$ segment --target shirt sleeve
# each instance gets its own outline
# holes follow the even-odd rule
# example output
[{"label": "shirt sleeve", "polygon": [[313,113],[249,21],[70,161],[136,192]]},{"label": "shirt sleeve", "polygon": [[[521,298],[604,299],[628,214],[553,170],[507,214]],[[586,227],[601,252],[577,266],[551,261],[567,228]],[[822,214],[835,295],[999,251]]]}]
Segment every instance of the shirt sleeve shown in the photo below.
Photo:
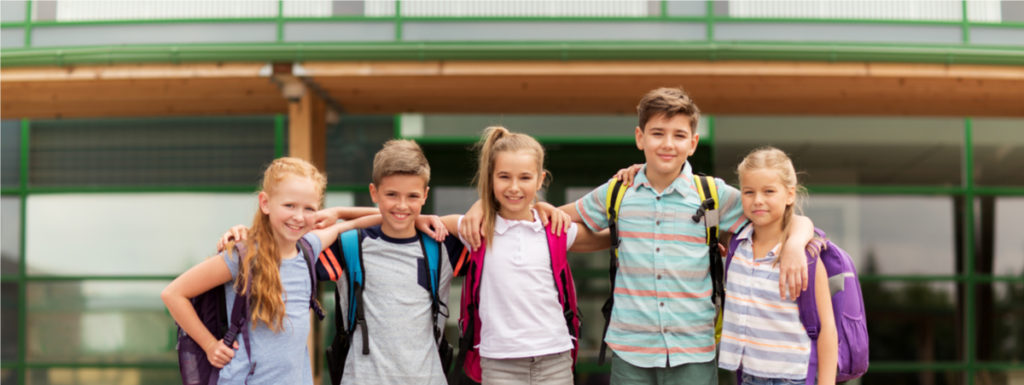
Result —
[{"label": "shirt sleeve", "polygon": [[222,252],[221,255],[227,265],[229,269],[231,274],[232,280],[236,279],[238,274],[239,268],[239,255],[235,252],[235,248],[231,250]]},{"label": "shirt sleeve", "polygon": [[578,215],[582,218],[583,222],[591,231],[598,232],[608,227],[606,204],[607,191],[610,183],[606,182],[576,201],[574,205]]},{"label": "shirt sleeve", "polygon": [[734,187],[729,185],[719,178],[715,178],[719,196],[720,229],[735,234],[738,229],[746,222],[742,207],[740,191]]},{"label": "shirt sleeve", "polygon": [[578,234],[579,229],[576,223],[574,221],[570,226],[566,233],[566,238],[567,242],[566,249],[570,249],[574,243]]}]

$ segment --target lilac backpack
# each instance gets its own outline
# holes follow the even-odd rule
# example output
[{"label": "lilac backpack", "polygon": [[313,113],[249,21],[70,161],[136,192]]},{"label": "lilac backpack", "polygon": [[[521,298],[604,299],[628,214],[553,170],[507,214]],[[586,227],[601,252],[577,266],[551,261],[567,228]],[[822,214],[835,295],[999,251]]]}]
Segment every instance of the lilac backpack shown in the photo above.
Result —
[{"label": "lilac backpack", "polygon": [[[836,375],[836,382],[847,381],[861,376],[867,371],[869,364],[869,346],[863,298],[854,263],[847,253],[826,238],[826,234],[821,229],[815,229],[816,235],[824,241],[820,253],[820,259],[824,264],[832,297],[832,304],[838,338],[838,367]],[[808,290],[797,298],[800,319],[811,340],[811,352],[806,382],[807,385],[816,384],[817,366],[817,339],[820,328],[818,311],[813,292],[817,258],[808,254]],[[725,267],[726,280],[733,255],[739,243],[738,237],[734,236],[730,242]],[[741,383],[739,373],[737,384]]]},{"label": "lilac backpack", "polygon": [[[224,285],[219,285],[191,299],[191,303],[204,326],[218,339],[222,339],[226,346],[231,347],[240,333],[249,358],[249,375],[253,374],[255,367],[248,352],[250,344],[247,323],[249,312],[249,294],[239,294],[234,302],[229,319],[227,313]],[[217,385],[219,378],[219,369],[211,365],[203,348],[179,327],[177,333],[177,346],[179,366],[183,385]],[[311,245],[306,239],[300,238],[298,245],[305,257],[304,260],[310,273],[312,287],[310,305],[322,320],[323,312],[318,302],[317,279],[314,269],[315,263]],[[246,246],[241,243],[236,243],[234,248],[239,256],[246,255]]]}]

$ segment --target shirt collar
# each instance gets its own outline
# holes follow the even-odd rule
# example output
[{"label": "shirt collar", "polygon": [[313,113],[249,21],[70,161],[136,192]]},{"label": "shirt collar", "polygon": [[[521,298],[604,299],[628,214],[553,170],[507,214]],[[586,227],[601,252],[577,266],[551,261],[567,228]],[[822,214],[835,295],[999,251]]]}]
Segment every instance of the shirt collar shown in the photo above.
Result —
[{"label": "shirt collar", "polygon": [[517,220],[508,220],[503,218],[499,215],[495,215],[495,225],[494,230],[496,234],[503,234],[513,227],[520,226],[524,226],[529,229],[538,232],[542,231],[544,228],[540,220],[539,215],[535,209],[530,209],[533,216],[533,221]]},{"label": "shirt collar", "polygon": [[[673,192],[685,197],[691,192],[695,192],[695,188],[693,184],[693,174],[691,166],[688,161],[685,162],[681,172],[673,181],[662,193],[663,195]],[[635,176],[633,186],[638,189],[642,186],[647,188],[654,189],[650,182],[646,176],[646,163]]]},{"label": "shirt collar", "polygon": [[[741,242],[745,241],[752,242],[753,228],[753,224],[748,224],[738,233],[734,236]],[[776,244],[769,252],[769,256],[777,256],[780,250],[781,244]]]}]

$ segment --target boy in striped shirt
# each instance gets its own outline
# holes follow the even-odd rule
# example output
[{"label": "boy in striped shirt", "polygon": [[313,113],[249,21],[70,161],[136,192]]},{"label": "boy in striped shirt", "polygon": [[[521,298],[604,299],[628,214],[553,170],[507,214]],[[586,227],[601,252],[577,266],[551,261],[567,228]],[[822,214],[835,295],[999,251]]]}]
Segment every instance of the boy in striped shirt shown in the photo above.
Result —
[{"label": "boy in striped shirt", "polygon": [[[716,348],[714,334],[715,308],[711,300],[711,282],[704,224],[690,219],[701,203],[693,182],[693,173],[687,158],[695,152],[699,139],[696,129],[700,113],[693,101],[681,88],[660,88],[648,92],[637,106],[639,124],[635,129],[636,146],[644,153],[646,161],[622,199],[618,223],[620,243],[612,316],[605,340],[613,352],[611,384],[717,384]],[[803,248],[813,237],[813,225],[807,217],[794,218],[792,237],[784,245],[780,278],[780,297],[796,298],[806,287],[806,266]],[[608,227],[605,198],[609,184],[605,183],[575,202],[562,207],[572,218],[596,232]],[[744,222],[739,190],[716,178],[721,213],[720,228],[725,232],[735,232]],[[720,238],[728,242],[728,233]]]}]

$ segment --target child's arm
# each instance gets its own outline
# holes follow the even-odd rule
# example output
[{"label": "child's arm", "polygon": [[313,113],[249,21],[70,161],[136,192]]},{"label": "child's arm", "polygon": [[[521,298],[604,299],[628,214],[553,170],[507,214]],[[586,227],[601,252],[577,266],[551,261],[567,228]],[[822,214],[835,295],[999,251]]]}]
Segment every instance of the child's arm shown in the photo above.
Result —
[{"label": "child's arm", "polygon": [[319,210],[316,215],[314,228],[321,229],[332,225],[339,220],[348,220],[381,213],[378,208],[370,207],[352,207],[338,206]]},{"label": "child's arm", "polygon": [[807,290],[807,266],[805,248],[814,237],[814,227],[810,218],[800,215],[794,215],[788,239],[783,246],[780,263],[779,286],[780,298],[785,299],[789,298],[796,299],[802,291]]},{"label": "child's arm", "polygon": [[592,231],[582,224],[577,224],[577,234],[575,240],[569,250],[575,252],[588,252],[606,249],[610,247],[610,231],[606,229],[596,233]]},{"label": "child's arm", "polygon": [[381,217],[379,213],[375,215],[368,215],[352,220],[348,220],[341,222],[337,222],[325,228],[311,231],[311,233],[317,236],[320,240],[322,245],[329,245],[338,239],[339,235],[344,232],[353,229],[370,227],[381,223]]},{"label": "child's arm", "polygon": [[820,328],[817,342],[818,366],[818,384],[827,385],[835,384],[838,353],[837,331],[832,310],[831,294],[828,284],[828,278],[822,261],[819,259],[816,264],[814,293],[820,321]]},{"label": "child's arm", "polygon": [[233,349],[226,346],[207,329],[200,319],[189,300],[219,285],[229,282],[232,278],[230,270],[225,261],[219,254],[209,258],[185,272],[170,283],[161,293],[161,297],[172,317],[193,340],[202,347],[209,362],[215,367],[220,368],[227,364],[234,357],[234,351],[238,346],[236,341]]},{"label": "child's arm", "polygon": [[[483,211],[481,203],[478,199],[470,208],[463,217],[462,221],[462,225],[458,230],[461,237],[469,243],[471,250],[476,250],[480,245],[483,216]],[[540,203],[536,206],[541,218],[542,224],[546,225],[550,221],[557,221],[554,226],[566,229],[567,225],[558,226],[558,222],[562,222],[566,219],[564,217],[558,218],[550,207],[541,207],[541,204],[551,206],[547,203]],[[569,215],[569,219],[573,222],[581,222],[582,220],[577,213],[572,203],[570,203],[556,208]]]}]

